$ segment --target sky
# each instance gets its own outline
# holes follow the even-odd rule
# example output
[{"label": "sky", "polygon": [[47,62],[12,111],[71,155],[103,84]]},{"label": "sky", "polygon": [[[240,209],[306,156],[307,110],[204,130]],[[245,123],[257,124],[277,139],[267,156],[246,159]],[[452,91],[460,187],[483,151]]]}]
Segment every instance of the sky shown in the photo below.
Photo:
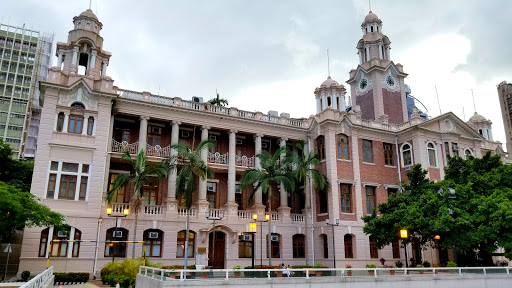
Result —
[{"label": "sky", "polygon": [[[107,73],[120,88],[151,93],[190,100],[194,96],[202,97],[206,101],[215,96],[215,90],[232,106],[242,110],[266,112],[270,110],[288,113],[295,118],[308,117],[317,111],[313,92],[328,76],[326,52],[329,48],[331,76],[350,91],[347,83],[349,71],[359,65],[355,46],[362,36],[360,26],[370,9],[368,0],[261,0],[257,1],[227,0],[149,0],[145,1],[125,0],[92,0],[91,8],[103,24],[104,49],[112,53]],[[372,0],[371,9],[383,22],[383,32],[391,41],[391,59],[396,63],[401,63],[409,75],[405,80],[412,90],[412,94],[423,103],[432,118],[450,110],[466,122],[476,111],[493,122],[494,139],[506,143],[496,87],[503,79],[512,82],[512,38],[509,30],[512,25],[512,1],[506,0]],[[36,29],[55,34],[55,41],[66,42],[68,33],[72,28],[72,18],[89,8],[89,0],[1,0],[0,21],[16,25],[24,23]],[[436,86],[439,97],[439,105],[436,96]]]}]

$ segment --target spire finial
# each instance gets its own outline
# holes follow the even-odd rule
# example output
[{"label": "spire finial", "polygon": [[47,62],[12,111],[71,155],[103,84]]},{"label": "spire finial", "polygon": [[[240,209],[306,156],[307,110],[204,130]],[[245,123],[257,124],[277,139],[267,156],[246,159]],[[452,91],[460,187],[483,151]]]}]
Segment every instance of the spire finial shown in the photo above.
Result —
[{"label": "spire finial", "polygon": [[329,53],[329,49],[327,49],[327,56],[328,64],[327,62],[328,66],[328,77],[330,77],[330,62]]},{"label": "spire finial", "polygon": [[91,10],[92,0],[90,0],[89,6],[89,10]]},{"label": "spire finial", "polygon": [[475,113],[477,113],[476,109],[475,100],[473,93],[473,89],[471,89],[472,95],[472,97],[474,108]]},{"label": "spire finial", "polygon": [[371,13],[372,12],[371,5],[371,0],[369,0],[369,12]]}]

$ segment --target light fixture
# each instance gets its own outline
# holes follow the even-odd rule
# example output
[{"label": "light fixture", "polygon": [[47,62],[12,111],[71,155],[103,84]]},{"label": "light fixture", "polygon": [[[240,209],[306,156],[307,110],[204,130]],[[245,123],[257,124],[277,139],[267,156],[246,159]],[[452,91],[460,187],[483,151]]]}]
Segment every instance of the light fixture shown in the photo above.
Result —
[{"label": "light fixture", "polygon": [[257,227],[257,223],[253,222],[254,223],[249,223],[249,232],[253,233],[256,232]]},{"label": "light fixture", "polygon": [[439,240],[441,238],[440,235],[436,235],[435,234],[434,239]]},{"label": "light fixture", "polygon": [[325,222],[328,226],[330,222],[329,219],[325,219]]},{"label": "light fixture", "polygon": [[106,211],[108,215],[111,215],[112,213],[112,208],[107,208],[107,211]]},{"label": "light fixture", "polygon": [[129,213],[129,209],[127,208],[126,208],[123,210],[123,214],[126,215],[130,214]]},{"label": "light fixture", "polygon": [[401,229],[400,232],[400,237],[403,238],[401,239],[408,238],[408,230],[406,229]]},{"label": "light fixture", "polygon": [[270,215],[268,214],[265,215],[265,219],[266,221],[270,220]]},{"label": "light fixture", "polygon": [[253,220],[257,220],[258,216],[257,214],[253,214]]}]

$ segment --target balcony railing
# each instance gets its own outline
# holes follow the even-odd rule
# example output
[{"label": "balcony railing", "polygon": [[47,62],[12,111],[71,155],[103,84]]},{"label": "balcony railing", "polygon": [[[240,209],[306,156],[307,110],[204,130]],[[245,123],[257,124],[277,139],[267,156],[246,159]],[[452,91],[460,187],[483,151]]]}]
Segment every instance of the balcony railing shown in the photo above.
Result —
[{"label": "balcony railing", "polygon": [[227,211],[223,209],[209,209],[209,213],[210,217],[220,218],[220,216],[222,213],[224,217],[225,216],[227,215]]},{"label": "balcony railing", "polygon": [[242,166],[249,167],[251,168],[255,166],[255,156],[249,157],[245,156],[239,156],[237,154],[235,162],[237,166]]},{"label": "balcony railing", "polygon": [[187,216],[187,210],[189,214],[189,215],[193,217],[196,217],[197,215],[197,209],[195,208],[190,208],[189,210],[183,207],[179,207],[178,210],[178,216]]},{"label": "balcony railing", "polygon": [[152,145],[147,144],[147,154],[148,156],[165,157],[170,157],[171,155],[171,149],[170,145],[165,147],[161,147],[160,145],[150,146]]},{"label": "balcony railing", "polygon": [[279,213],[274,213],[274,211],[271,215],[271,220],[274,221],[279,221],[280,217],[279,218]]},{"label": "balcony railing", "polygon": [[228,162],[228,153],[222,154],[221,154],[218,152],[214,153],[208,152],[208,156],[207,159],[209,163],[223,164],[227,164]]},{"label": "balcony railing", "polygon": [[113,215],[114,214],[123,214],[124,209],[128,209],[130,208],[128,203],[112,203],[111,206]]},{"label": "balcony railing", "polygon": [[297,222],[301,223],[304,222],[304,215],[302,214],[298,214],[292,213],[291,216],[292,222]]},{"label": "balcony railing", "polygon": [[247,220],[252,220],[253,218],[253,211],[239,210],[238,213],[238,219]]},{"label": "balcony railing", "polygon": [[[214,153],[208,152],[207,160],[209,163],[224,164],[228,164],[229,158],[229,153],[221,154],[218,152]],[[250,168],[255,167],[255,156],[250,157],[244,156],[246,155],[240,156],[236,155],[235,158],[235,165],[239,166],[250,167]]]},{"label": "balcony railing", "polygon": [[129,151],[130,154],[137,154],[138,152],[138,142],[133,143],[129,143],[125,141],[121,142],[119,142],[115,140],[113,140],[112,145],[112,152],[125,153],[123,152]]},{"label": "balcony railing", "polygon": [[149,215],[164,215],[165,213],[165,206],[163,205],[145,205],[144,208],[144,214]]}]

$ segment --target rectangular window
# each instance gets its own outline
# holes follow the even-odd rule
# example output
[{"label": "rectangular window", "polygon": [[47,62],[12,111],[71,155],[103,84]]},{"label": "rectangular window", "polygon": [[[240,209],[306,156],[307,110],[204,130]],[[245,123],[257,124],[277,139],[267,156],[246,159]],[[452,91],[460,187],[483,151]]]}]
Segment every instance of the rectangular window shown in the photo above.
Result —
[{"label": "rectangular window", "polygon": [[370,140],[364,140],[363,138],[362,142],[363,158],[363,162],[372,163],[373,163],[372,150],[372,141]]},{"label": "rectangular window", "polygon": [[376,208],[375,203],[375,187],[370,186],[366,186],[366,199],[367,213],[369,214],[373,212]]},{"label": "rectangular window", "polygon": [[318,191],[319,201],[319,213],[328,213],[327,192],[323,191]]},{"label": "rectangular window", "polygon": [[207,199],[209,202],[209,208],[211,209],[215,209],[216,207],[216,189],[217,183],[213,182],[208,182],[207,185]]},{"label": "rectangular window", "polygon": [[351,185],[345,184],[341,184],[341,212],[347,213],[351,213],[352,212],[351,207]]},{"label": "rectangular window", "polygon": [[62,166],[62,171],[65,172],[72,172],[77,173],[78,171],[78,167],[79,165],[75,163],[68,163],[64,162]]},{"label": "rectangular window", "polygon": [[373,258],[378,258],[378,250],[376,246],[375,239],[371,236],[369,237],[370,251],[370,257]]},{"label": "rectangular window", "polygon": [[383,143],[384,153],[385,165],[392,166],[393,166],[393,153],[392,144],[387,143]]},{"label": "rectangular window", "polygon": [[88,177],[86,176],[82,176],[81,178],[80,189],[79,196],[79,200],[85,200],[87,188],[88,182]]},{"label": "rectangular window", "polygon": [[241,234],[243,235],[239,235],[239,253],[238,257],[241,258],[252,258],[252,238],[254,234],[253,235],[249,234]]},{"label": "rectangular window", "polygon": [[70,115],[69,117],[68,132],[71,133],[81,134],[82,132],[83,120],[83,116],[75,115]]},{"label": "rectangular window", "polygon": [[388,198],[392,195],[397,195],[398,191],[397,189],[393,188],[389,188],[387,189],[388,193]]},{"label": "rectangular window", "polygon": [[122,132],[122,137],[121,142],[125,142],[129,143],[130,139],[130,130],[128,129],[123,129]]},{"label": "rectangular window", "polygon": [[89,172],[89,165],[87,164],[83,164],[82,167],[82,173],[88,174]]},{"label": "rectangular window", "polygon": [[238,205],[238,210],[243,210],[242,199],[243,199],[242,195],[241,184],[235,184],[235,201]]},{"label": "rectangular window", "polygon": [[50,199],[54,198],[55,189],[56,183],[56,179],[57,175],[55,174],[50,174],[49,178],[47,194],[47,198],[51,198]]},{"label": "rectangular window", "polygon": [[342,159],[349,159],[348,140],[348,136],[341,134],[337,136],[338,138],[338,157]]},{"label": "rectangular window", "polygon": [[320,136],[317,140],[317,145],[318,155],[320,160],[325,160],[325,145],[323,136]]},{"label": "rectangular window", "polygon": [[395,259],[399,259],[400,257],[400,246],[398,238],[395,238],[392,243],[392,248],[393,258]]},{"label": "rectangular window", "polygon": [[94,126],[94,119],[93,117],[89,117],[88,119],[87,132],[88,135],[92,135]]},{"label": "rectangular window", "polygon": [[59,192],[59,199],[64,199],[73,200],[75,199],[75,195],[76,183],[77,177],[72,175],[61,175],[60,185]]},{"label": "rectangular window", "polygon": [[450,156],[450,153],[449,142],[444,142],[445,156],[445,165],[447,165],[448,161],[448,156]]}]

